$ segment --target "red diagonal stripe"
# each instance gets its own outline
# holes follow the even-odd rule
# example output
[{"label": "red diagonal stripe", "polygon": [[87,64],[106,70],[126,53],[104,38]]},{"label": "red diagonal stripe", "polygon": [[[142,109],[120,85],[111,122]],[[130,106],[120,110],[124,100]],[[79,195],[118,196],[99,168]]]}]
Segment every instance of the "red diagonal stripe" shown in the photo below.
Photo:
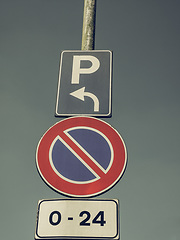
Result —
[{"label": "red diagonal stripe", "polygon": [[63,132],[59,135],[70,147],[71,148],[72,148],[86,163],[100,178],[104,176],[105,174],[91,159],[87,156],[85,152],[78,147],[64,132]]}]

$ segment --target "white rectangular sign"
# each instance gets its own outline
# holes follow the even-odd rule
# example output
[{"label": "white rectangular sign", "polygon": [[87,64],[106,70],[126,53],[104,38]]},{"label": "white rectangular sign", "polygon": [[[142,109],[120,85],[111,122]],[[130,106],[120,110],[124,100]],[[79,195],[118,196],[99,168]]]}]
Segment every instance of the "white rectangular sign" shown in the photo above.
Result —
[{"label": "white rectangular sign", "polygon": [[38,202],[37,220],[35,236],[35,239],[49,239],[47,240],[56,239],[109,239],[119,239],[119,204],[118,200],[104,200],[98,199],[94,200],[84,199],[86,200],[72,199],[54,199],[52,200],[42,200]]}]

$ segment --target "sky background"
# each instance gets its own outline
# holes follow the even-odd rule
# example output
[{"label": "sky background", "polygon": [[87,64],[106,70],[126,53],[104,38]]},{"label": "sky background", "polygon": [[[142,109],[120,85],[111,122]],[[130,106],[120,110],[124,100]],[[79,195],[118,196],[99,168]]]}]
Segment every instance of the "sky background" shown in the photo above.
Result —
[{"label": "sky background", "polygon": [[[113,50],[113,111],[112,118],[103,119],[114,127],[122,136],[126,144],[128,152],[128,163],[126,171],[120,182],[107,192],[97,198],[116,198],[120,200],[120,214],[121,218],[120,229],[121,240],[180,240],[180,134],[180,66],[180,28],[180,0],[97,0],[96,35],[95,50]],[[59,67],[60,52],[64,50],[81,50],[81,34],[83,14],[83,0],[0,0],[0,108],[1,114],[0,125],[0,235],[2,240],[29,240],[34,238],[36,219],[37,200],[51,198],[67,198],[51,190],[41,179],[36,169],[35,160],[35,153],[38,142],[46,130],[61,119],[54,116]]]}]

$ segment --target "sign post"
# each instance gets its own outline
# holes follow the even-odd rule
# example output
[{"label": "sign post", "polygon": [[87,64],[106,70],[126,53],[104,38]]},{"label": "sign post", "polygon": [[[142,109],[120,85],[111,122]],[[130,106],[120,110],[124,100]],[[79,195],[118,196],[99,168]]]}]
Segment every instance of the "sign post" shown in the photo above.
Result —
[{"label": "sign post", "polygon": [[40,175],[47,185],[57,192],[70,197],[74,197],[74,199],[48,199],[39,201],[38,206],[35,236],[35,240],[63,240],[86,239],[103,240],[108,239],[112,240],[120,238],[119,221],[119,201],[116,199],[87,199],[103,193],[113,187],[121,178],[126,168],[127,160],[127,153],[125,144],[120,134],[109,124],[95,117],[111,117],[112,112],[111,107],[112,103],[111,99],[112,79],[112,52],[108,50],[94,50],[95,25],[96,11],[96,0],[84,0],[84,12],[81,51],[63,51],[61,55],[56,105],[55,116],[60,117],[68,117],[57,123],[48,129],[39,141],[36,152],[36,165]]},{"label": "sign post", "polygon": [[84,13],[83,22],[82,39],[82,43],[81,50],[94,50],[95,36],[95,29],[96,11],[96,0],[84,0]]}]

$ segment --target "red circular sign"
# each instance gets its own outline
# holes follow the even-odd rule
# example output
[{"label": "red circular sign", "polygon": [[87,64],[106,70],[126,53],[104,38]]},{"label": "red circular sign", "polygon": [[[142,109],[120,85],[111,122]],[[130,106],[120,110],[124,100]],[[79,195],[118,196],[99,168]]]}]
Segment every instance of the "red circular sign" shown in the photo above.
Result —
[{"label": "red circular sign", "polygon": [[74,197],[91,197],[102,193],[109,189],[116,184],[123,174],[124,173],[127,161],[127,154],[125,145],[123,140],[119,133],[107,123],[96,118],[88,117],[71,117],[57,123],[48,130],[41,139],[38,145],[36,153],[36,162],[38,170],[41,176],[46,183],[55,190],[63,194]]}]

